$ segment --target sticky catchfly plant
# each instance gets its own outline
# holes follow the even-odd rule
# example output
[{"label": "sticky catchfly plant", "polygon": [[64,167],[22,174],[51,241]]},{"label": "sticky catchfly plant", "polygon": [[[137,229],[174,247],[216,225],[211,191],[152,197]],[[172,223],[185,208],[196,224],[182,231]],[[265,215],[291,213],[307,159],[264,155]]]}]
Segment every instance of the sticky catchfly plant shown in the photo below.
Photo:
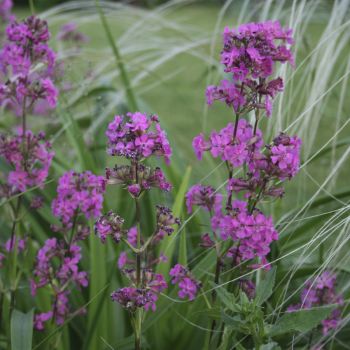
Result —
[{"label": "sticky catchfly plant", "polygon": [[[227,166],[228,176],[225,194],[221,195],[212,186],[197,184],[190,189],[185,197],[189,214],[193,211],[193,206],[199,206],[210,214],[212,232],[202,236],[201,246],[206,249],[215,249],[217,258],[214,281],[219,285],[221,273],[225,267],[234,268],[242,273],[252,268],[262,267],[266,269],[270,268],[267,259],[271,244],[278,239],[278,233],[275,228],[271,217],[263,213],[259,206],[262,200],[272,197],[282,197],[284,192],[280,183],[295,176],[299,169],[299,157],[301,142],[299,138],[281,133],[268,144],[263,138],[263,133],[258,127],[259,121],[264,114],[269,118],[272,113],[273,100],[279,92],[283,90],[283,79],[274,76],[276,63],[295,63],[290,48],[293,43],[291,30],[282,28],[279,22],[269,22],[244,24],[235,29],[225,28],[223,35],[223,48],[221,54],[221,62],[228,77],[216,86],[208,86],[206,93],[207,101],[209,105],[218,100],[223,102],[234,111],[235,120],[219,131],[212,131],[208,137],[201,133],[193,139],[193,147],[196,155],[200,161],[208,151],[212,157],[221,159]],[[253,297],[255,288],[252,280],[240,280],[237,288],[246,291],[247,297]],[[255,120],[253,125],[246,119],[250,114],[254,114]],[[212,304],[216,299],[215,288],[212,294]],[[215,320],[212,324],[212,331],[215,327]]]},{"label": "sticky catchfly plant", "polygon": [[[125,158],[129,161],[129,165],[116,165],[113,169],[107,168],[106,173],[107,184],[122,186],[129,194],[135,205],[135,214],[134,227],[125,227],[125,220],[114,212],[110,211],[98,219],[95,225],[95,232],[103,244],[109,239],[116,243],[124,243],[128,250],[121,252],[118,258],[118,267],[129,282],[129,286],[118,289],[111,294],[111,298],[129,312],[135,336],[135,350],[141,349],[141,337],[142,325],[146,312],[150,310],[155,311],[159,294],[167,288],[166,276],[156,272],[156,266],[168,259],[161,253],[157,253],[157,246],[163,238],[173,233],[175,225],[179,225],[179,219],[173,216],[172,211],[165,206],[157,205],[155,209],[156,226],[152,232],[145,233],[141,231],[141,225],[142,215],[140,201],[145,192],[155,188],[164,191],[170,191],[172,187],[165,177],[161,169],[148,166],[144,163],[151,157],[162,158],[169,165],[172,152],[165,131],[160,127],[159,118],[155,115],[148,116],[139,112],[129,113],[125,116],[115,116],[113,121],[109,124],[106,133],[108,140],[107,152],[111,155]],[[194,299],[200,284],[193,278],[188,270],[183,267],[178,271],[180,265],[176,265],[170,272],[173,284],[178,284],[180,290],[178,296],[182,298]]]}]

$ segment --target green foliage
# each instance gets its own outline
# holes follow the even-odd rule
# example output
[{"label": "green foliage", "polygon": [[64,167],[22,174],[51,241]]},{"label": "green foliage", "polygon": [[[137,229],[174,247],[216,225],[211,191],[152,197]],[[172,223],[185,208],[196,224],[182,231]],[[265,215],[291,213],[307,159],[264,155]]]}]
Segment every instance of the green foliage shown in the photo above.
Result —
[{"label": "green foliage", "polygon": [[335,309],[337,305],[329,305],[327,306],[317,307],[309,309],[303,309],[287,313],[286,313],[276,321],[276,323],[268,330],[268,334],[272,337],[279,335],[296,331],[302,332],[306,332],[316,327],[323,320],[328,317],[331,311]]}]

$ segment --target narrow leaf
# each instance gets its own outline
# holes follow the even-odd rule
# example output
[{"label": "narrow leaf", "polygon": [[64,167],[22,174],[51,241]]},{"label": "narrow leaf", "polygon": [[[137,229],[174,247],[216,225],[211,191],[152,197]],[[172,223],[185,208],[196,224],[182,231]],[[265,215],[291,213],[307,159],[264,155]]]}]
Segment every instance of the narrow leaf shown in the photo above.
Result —
[{"label": "narrow leaf", "polygon": [[30,350],[32,347],[33,323],[33,310],[27,313],[23,313],[17,310],[13,310],[11,320],[11,350]]},{"label": "narrow leaf", "polygon": [[261,280],[258,286],[256,297],[257,304],[260,305],[266,301],[271,296],[275,282],[276,271],[276,267],[274,266],[271,270],[266,273],[265,278],[261,279]]}]

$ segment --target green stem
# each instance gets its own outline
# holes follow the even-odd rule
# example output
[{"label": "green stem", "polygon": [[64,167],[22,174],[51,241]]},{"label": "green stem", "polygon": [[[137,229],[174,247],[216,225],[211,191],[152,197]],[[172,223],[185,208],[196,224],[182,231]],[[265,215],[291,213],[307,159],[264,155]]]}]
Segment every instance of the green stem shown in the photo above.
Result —
[{"label": "green stem", "polygon": [[[142,252],[140,251],[141,247],[141,210],[139,200],[138,198],[135,198],[135,217],[137,228],[137,247],[138,251],[136,254],[136,288],[142,288],[141,265],[141,256]],[[142,308],[137,308],[134,321],[135,345],[135,350],[141,350],[141,343],[142,321]],[[138,183],[138,162],[133,164],[134,167],[136,183]]]},{"label": "green stem", "polygon": [[29,4],[31,15],[35,15],[35,11],[34,0],[29,0]]},{"label": "green stem", "polygon": [[114,39],[111,31],[105,16],[99,3],[99,0],[94,0],[99,13],[101,21],[108,39],[109,43],[111,47],[116,60],[117,66],[120,72],[122,82],[124,86],[126,91],[126,95],[129,107],[131,109],[134,111],[138,111],[138,106],[133,90],[131,86],[130,80],[124,65],[120,52],[116,43]]}]

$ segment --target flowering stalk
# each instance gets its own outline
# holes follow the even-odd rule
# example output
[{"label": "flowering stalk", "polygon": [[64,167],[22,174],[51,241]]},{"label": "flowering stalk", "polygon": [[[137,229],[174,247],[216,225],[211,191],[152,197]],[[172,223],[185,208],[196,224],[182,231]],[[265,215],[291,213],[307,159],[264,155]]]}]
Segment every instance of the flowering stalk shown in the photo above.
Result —
[{"label": "flowering stalk", "polygon": [[[1,260],[10,259],[9,268],[10,317],[15,304],[15,294],[19,280],[17,276],[18,262],[18,255],[21,251],[18,229],[21,218],[21,209],[23,201],[23,196],[29,187],[37,186],[43,188],[54,155],[49,142],[45,141],[45,136],[42,131],[36,135],[27,128],[27,115],[32,112],[33,108],[36,104],[44,102],[52,109],[56,106],[58,92],[51,79],[55,62],[55,54],[49,47],[47,43],[50,37],[47,23],[35,17],[29,17],[21,22],[16,22],[14,17],[3,11],[11,9],[12,1],[5,0],[0,2],[0,17],[9,22],[6,31],[6,36],[0,54],[0,106],[11,111],[21,119],[15,135],[0,134],[0,155],[8,163],[10,170],[0,187],[1,196],[9,199],[8,202],[13,215],[13,222],[10,234],[9,246],[1,256]],[[31,207],[37,210],[40,204],[34,197]],[[12,205],[12,199],[15,195],[17,199],[16,205]]]},{"label": "flowering stalk", "polygon": [[[135,338],[135,350],[141,349],[142,324],[144,320],[145,312],[150,310],[155,311],[159,294],[168,287],[164,275],[155,272],[155,267],[168,259],[162,253],[158,254],[157,246],[166,235],[171,235],[174,230],[173,225],[181,223],[174,217],[170,209],[160,205],[156,205],[156,226],[152,233],[147,235],[141,233],[141,218],[140,199],[145,192],[155,188],[165,191],[171,191],[171,184],[167,182],[161,169],[147,166],[143,163],[151,157],[162,157],[168,165],[172,152],[165,133],[160,126],[159,120],[156,115],[148,116],[139,112],[129,113],[125,116],[115,116],[114,120],[109,124],[106,133],[108,140],[108,153],[113,156],[117,156],[125,158],[129,161],[129,165],[116,166],[112,169],[107,168],[106,173],[107,185],[119,185],[128,191],[135,204],[135,226],[128,229],[124,229],[124,219],[111,211],[99,218],[95,225],[95,232],[103,244],[109,236],[116,243],[123,242],[128,249],[120,254],[118,258],[118,267],[129,282],[129,286],[118,289],[111,294],[112,300],[117,302],[129,312]],[[178,293],[179,297],[193,300],[199,287],[198,283],[186,268],[178,264],[170,271],[173,284],[178,284],[180,289]],[[132,253],[132,257],[129,256],[128,251]]]},{"label": "flowering stalk", "polygon": [[88,171],[81,173],[69,171],[60,178],[57,189],[57,196],[52,203],[52,212],[60,221],[60,225],[52,226],[53,231],[60,236],[48,239],[38,253],[31,283],[32,296],[36,296],[38,288],[49,287],[52,295],[52,308],[35,315],[34,323],[36,330],[43,330],[48,320],[57,325],[62,325],[67,317],[73,314],[86,313],[83,308],[72,311],[69,305],[69,296],[73,288],[85,288],[89,285],[87,272],[79,270],[79,263],[81,259],[81,247],[77,244],[89,237],[90,229],[87,220],[98,217],[101,213],[103,198],[103,194],[105,190],[105,181],[103,177],[95,175]]},{"label": "flowering stalk", "polygon": [[[301,141],[296,137],[290,137],[282,133],[274,138],[273,142],[264,146],[263,133],[258,127],[262,111],[269,117],[272,112],[272,100],[278,92],[283,90],[283,81],[280,77],[272,78],[276,62],[295,64],[289,47],[293,42],[290,30],[283,29],[278,22],[251,23],[240,26],[236,29],[225,28],[223,35],[224,45],[221,55],[221,62],[224,66],[224,71],[231,76],[231,80],[225,79],[217,86],[209,86],[206,91],[207,101],[210,106],[215,100],[224,101],[235,113],[235,124],[230,123],[219,132],[213,131],[207,141],[202,133],[194,138],[193,145],[197,157],[200,161],[204,152],[210,152],[213,157],[219,157],[226,163],[228,170],[228,181],[225,208],[222,204],[222,196],[212,187],[199,184],[192,187],[185,196],[189,213],[195,204],[209,211],[213,235],[205,234],[202,238],[201,246],[208,249],[215,248],[217,257],[214,282],[219,283],[220,273],[225,266],[239,267],[241,272],[251,268],[269,268],[266,257],[270,250],[270,244],[279,238],[271,218],[265,216],[258,206],[263,199],[270,197],[281,197],[284,191],[280,183],[295,176],[299,168],[299,156]],[[255,286],[251,280],[240,280],[237,286],[253,299]],[[218,233],[222,242],[232,239],[232,246],[219,251]],[[254,111],[255,119],[254,126],[243,118]],[[233,177],[233,169],[239,169],[243,177],[237,178]],[[252,334],[257,347],[259,347],[259,338]],[[234,193],[238,196],[242,193],[241,199],[232,200]],[[212,303],[215,303],[216,294],[212,293]],[[251,266],[246,263],[256,260]],[[212,332],[216,328],[213,321]]]}]

